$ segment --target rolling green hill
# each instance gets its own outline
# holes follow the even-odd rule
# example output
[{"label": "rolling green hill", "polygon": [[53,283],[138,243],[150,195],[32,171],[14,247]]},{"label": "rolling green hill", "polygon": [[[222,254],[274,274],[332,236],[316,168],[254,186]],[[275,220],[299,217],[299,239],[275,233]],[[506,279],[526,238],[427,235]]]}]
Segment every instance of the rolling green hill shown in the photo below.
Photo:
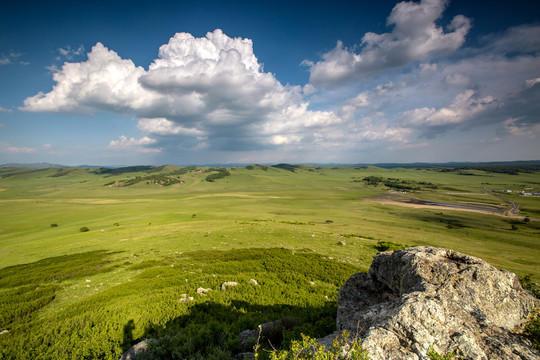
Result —
[{"label": "rolling green hill", "polygon": [[[227,358],[241,351],[236,334],[266,321],[284,319],[288,325],[272,338],[273,343],[286,345],[302,333],[317,337],[332,331],[337,289],[352,273],[368,270],[373,255],[385,246],[428,245],[451,248],[481,258],[501,268],[540,280],[540,198],[518,195],[519,191],[540,191],[540,172],[534,170],[515,174],[475,168],[464,170],[437,168],[414,169],[365,167],[323,167],[281,164],[277,166],[255,165],[233,168],[192,167],[62,168],[29,169],[10,167],[0,169],[0,333],[0,357],[8,359],[92,358],[115,359],[137,340],[156,336],[162,349],[177,348],[177,355],[164,353],[162,358]],[[466,211],[460,208],[436,207],[433,202],[480,208],[487,206],[498,211]],[[519,216],[504,216],[514,202],[520,206]],[[221,282],[236,281],[238,286],[220,292]],[[196,293],[199,287],[213,289],[204,295]],[[259,285],[248,284],[254,278]]]}]

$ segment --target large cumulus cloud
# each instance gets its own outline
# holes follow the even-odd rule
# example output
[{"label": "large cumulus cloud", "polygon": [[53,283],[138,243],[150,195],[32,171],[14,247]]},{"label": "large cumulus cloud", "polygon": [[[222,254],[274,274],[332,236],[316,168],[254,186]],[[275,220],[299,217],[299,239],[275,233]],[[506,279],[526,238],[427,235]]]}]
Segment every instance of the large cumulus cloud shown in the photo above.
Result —
[{"label": "large cumulus cloud", "polygon": [[135,115],[139,120],[139,129],[148,134],[164,137],[191,138],[210,147],[225,147],[232,150],[237,142],[243,148],[278,145],[293,139],[303,140],[312,128],[328,125],[339,121],[333,113],[325,111],[310,111],[300,88],[282,85],[271,73],[264,72],[253,52],[252,40],[228,37],[219,29],[199,39],[187,33],[178,33],[159,49],[159,57],[145,70],[97,42],[90,52],[87,61],[78,63],[66,63],[54,74],[53,79],[56,83],[51,92],[38,94],[25,100],[22,110],[85,114],[89,115],[101,111]]},{"label": "large cumulus cloud", "polygon": [[474,143],[498,142],[512,138],[514,142],[528,142],[523,148],[531,148],[532,141],[540,136],[540,26],[524,25],[479,38],[475,47],[462,47],[470,27],[470,20],[458,14],[443,28],[437,24],[448,3],[442,0],[397,3],[387,20],[393,30],[384,34],[367,33],[361,39],[361,46],[352,50],[340,44],[319,62],[310,64],[311,82],[302,87],[281,84],[273,74],[264,71],[253,51],[253,41],[242,38],[231,38],[218,29],[199,39],[187,33],[178,33],[159,49],[158,57],[145,69],[98,43],[90,50],[87,61],[65,64],[53,74],[55,84],[52,90],[26,99],[22,110],[90,115],[102,111],[136,116],[138,130],[142,133],[139,139],[122,135],[109,142],[109,149],[126,152],[135,151],[161,155],[182,150],[192,154],[221,154],[218,150],[256,152],[267,158],[238,157],[247,161],[274,161],[278,149],[281,161],[356,161],[367,153],[401,155],[401,161],[407,161],[406,154],[414,154],[427,161],[426,154],[442,154],[437,148],[444,139],[449,145],[474,133]]}]

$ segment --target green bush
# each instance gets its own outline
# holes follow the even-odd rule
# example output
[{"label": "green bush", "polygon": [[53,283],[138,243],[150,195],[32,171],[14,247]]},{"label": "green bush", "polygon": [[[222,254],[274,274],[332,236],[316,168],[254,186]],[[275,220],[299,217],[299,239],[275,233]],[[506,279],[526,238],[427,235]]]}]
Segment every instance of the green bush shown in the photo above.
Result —
[{"label": "green bush", "polygon": [[519,275],[519,280],[524,289],[531,291],[537,298],[540,298],[540,287],[537,283],[533,281],[532,274],[528,274],[524,275]]},{"label": "green bush", "polygon": [[[359,339],[356,338],[349,342],[349,333],[343,331],[342,335],[334,339],[331,349],[319,343],[313,338],[303,335],[301,341],[293,341],[290,350],[274,351],[270,353],[270,360],[293,360],[302,359],[325,360],[338,360],[342,359],[359,360],[369,360],[367,353],[363,350]],[[255,347],[256,352],[255,357],[258,359],[261,355],[258,344]]]},{"label": "green bush", "polygon": [[536,309],[531,315],[530,319],[525,326],[524,330],[524,334],[528,337],[532,344],[533,348],[540,351],[540,309]]},{"label": "green bush", "polygon": [[90,229],[88,227],[84,226],[85,227],[82,227],[78,230],[81,232],[88,232]]},{"label": "green bush", "polygon": [[431,347],[430,348],[427,354],[430,359],[433,360],[457,360],[464,359],[461,357],[457,357],[455,351],[448,353],[444,355],[441,355],[437,352]]},{"label": "green bush", "polygon": [[229,171],[223,168],[211,168],[205,171],[206,172],[216,172],[211,174],[206,177],[206,181],[211,182],[213,182],[219,179],[221,179],[231,175]]},{"label": "green bush", "polygon": [[373,245],[375,249],[380,252],[392,250],[397,250],[402,249],[407,247],[409,246],[398,243],[387,241],[378,241],[376,245]]}]

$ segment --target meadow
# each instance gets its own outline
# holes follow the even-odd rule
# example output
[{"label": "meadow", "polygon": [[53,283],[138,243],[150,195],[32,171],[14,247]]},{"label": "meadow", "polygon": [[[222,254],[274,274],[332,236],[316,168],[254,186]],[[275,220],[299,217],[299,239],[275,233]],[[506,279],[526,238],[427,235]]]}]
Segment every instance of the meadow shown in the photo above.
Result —
[{"label": "meadow", "polygon": [[[84,168],[0,169],[0,359],[116,359],[135,342],[148,338],[157,338],[148,355],[158,359],[229,359],[244,350],[236,335],[267,321],[281,320],[279,329],[264,336],[274,347],[286,347],[302,333],[316,338],[334,331],[337,290],[350,275],[368,269],[374,254],[389,247],[428,245],[449,248],[479,257],[499,267],[540,282],[540,198],[518,195],[519,191],[539,190],[540,172],[534,170],[505,173],[486,169],[403,168],[297,166],[283,164],[276,166],[255,165],[231,168],[161,166],[112,169]],[[496,207],[497,212],[422,205],[427,202]],[[519,216],[504,216],[513,201],[520,206]],[[238,283],[222,291],[220,287],[225,281]]]}]

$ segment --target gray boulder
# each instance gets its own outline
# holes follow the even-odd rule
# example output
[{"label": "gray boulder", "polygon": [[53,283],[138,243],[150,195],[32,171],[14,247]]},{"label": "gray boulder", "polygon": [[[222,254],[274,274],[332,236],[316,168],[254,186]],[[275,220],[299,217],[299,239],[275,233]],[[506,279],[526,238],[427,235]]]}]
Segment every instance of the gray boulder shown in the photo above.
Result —
[{"label": "gray boulder", "polygon": [[122,355],[119,360],[131,360],[135,359],[137,355],[147,350],[149,344],[156,341],[155,339],[146,339],[134,345],[130,348],[124,353]]},{"label": "gray boulder", "polygon": [[374,259],[368,274],[358,273],[349,278],[339,291],[338,300],[337,327],[338,331],[346,330],[360,337],[364,348],[373,360],[429,360],[427,354],[430,348],[443,355],[453,351],[467,359],[489,360],[500,359],[540,359],[540,354],[531,348],[521,336],[516,334],[527,320],[529,314],[540,302],[521,286],[516,275],[503,270],[499,270],[480,259],[446,249],[427,247],[416,247],[380,253]]}]

